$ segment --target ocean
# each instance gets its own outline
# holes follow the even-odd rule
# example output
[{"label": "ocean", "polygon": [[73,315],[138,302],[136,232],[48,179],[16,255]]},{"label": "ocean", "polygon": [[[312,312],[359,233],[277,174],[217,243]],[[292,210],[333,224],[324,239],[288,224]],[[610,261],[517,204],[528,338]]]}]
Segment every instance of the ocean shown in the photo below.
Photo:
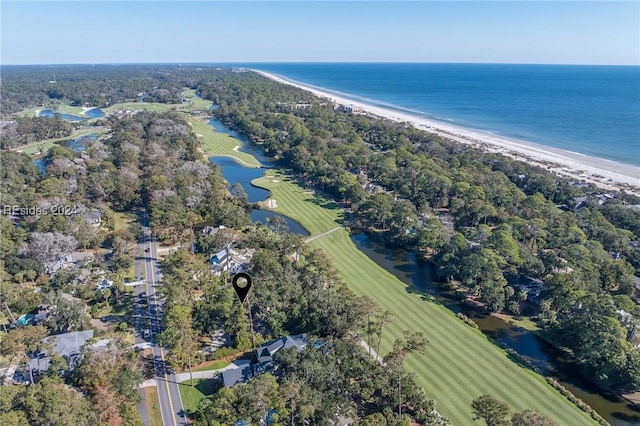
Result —
[{"label": "ocean", "polygon": [[256,63],[240,65],[265,71],[351,99],[389,108],[463,127],[471,128],[503,136],[636,166],[640,166],[640,66],[532,65],[506,64],[344,63]]}]

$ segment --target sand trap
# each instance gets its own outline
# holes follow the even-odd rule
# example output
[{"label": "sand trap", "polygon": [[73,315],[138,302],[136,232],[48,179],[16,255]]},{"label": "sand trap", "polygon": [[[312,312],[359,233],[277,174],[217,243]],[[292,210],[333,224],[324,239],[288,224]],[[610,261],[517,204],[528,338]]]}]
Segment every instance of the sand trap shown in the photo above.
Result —
[{"label": "sand trap", "polygon": [[279,180],[275,179],[271,181],[274,183],[276,183],[281,182]]},{"label": "sand trap", "polygon": [[268,208],[274,209],[278,207],[277,202],[275,199],[271,199],[267,200],[266,204]]}]

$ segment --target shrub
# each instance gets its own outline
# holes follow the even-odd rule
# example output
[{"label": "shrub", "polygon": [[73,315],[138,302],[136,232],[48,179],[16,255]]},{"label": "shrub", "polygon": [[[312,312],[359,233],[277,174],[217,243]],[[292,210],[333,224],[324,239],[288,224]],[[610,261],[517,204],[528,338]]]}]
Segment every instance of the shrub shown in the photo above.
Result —
[{"label": "shrub", "polygon": [[473,328],[477,329],[479,328],[477,324],[471,319],[469,318],[465,315],[461,313],[459,313],[455,315],[463,321],[468,325]]}]

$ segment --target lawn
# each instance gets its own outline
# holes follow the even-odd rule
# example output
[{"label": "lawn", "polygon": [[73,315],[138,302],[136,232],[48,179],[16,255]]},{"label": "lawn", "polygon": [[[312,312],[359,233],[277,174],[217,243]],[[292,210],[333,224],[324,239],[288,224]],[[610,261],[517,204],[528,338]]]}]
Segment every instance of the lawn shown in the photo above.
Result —
[{"label": "lawn", "polygon": [[[389,352],[396,338],[409,329],[423,332],[430,343],[425,355],[411,355],[406,359],[405,369],[414,373],[428,396],[436,401],[438,410],[455,424],[473,424],[470,406],[472,400],[481,394],[490,394],[509,403],[513,412],[531,408],[550,416],[560,425],[591,424],[590,417],[568,401],[546,383],[542,377],[511,362],[502,350],[490,342],[481,332],[466,325],[454,316],[452,312],[406,285],[372,261],[353,244],[346,230],[340,230],[311,241],[311,246],[323,249],[333,260],[334,265],[354,292],[359,295],[370,295],[383,307],[393,312],[395,320],[385,328],[381,349],[382,354]],[[314,235],[336,227],[341,213],[332,204],[304,191],[301,187],[284,180],[282,176],[269,176],[253,180],[254,184],[269,189],[279,205],[275,210],[297,220]]]},{"label": "lawn", "polygon": [[[136,214],[128,212],[123,213],[119,212],[115,212],[113,218],[114,216],[114,231],[125,230],[129,230],[130,225],[137,222]],[[134,281],[138,278],[136,276],[135,261],[129,268],[127,275],[127,279],[130,281]],[[137,253],[137,255],[142,256],[144,253]],[[126,287],[129,288],[134,288],[132,287]]]},{"label": "lawn", "polygon": [[123,213],[117,212],[113,214],[114,220],[114,231],[124,230],[128,230],[130,225],[137,222],[136,214],[128,212]]},{"label": "lawn", "polygon": [[191,381],[187,380],[179,383],[179,390],[184,408],[187,413],[191,413],[196,412],[199,401],[203,398],[214,393],[214,389],[213,385],[214,379],[193,379],[194,386],[191,386]]},{"label": "lawn", "polygon": [[226,361],[222,360],[217,360],[212,362],[204,363],[205,364],[194,369],[192,371],[197,372],[215,370],[228,366],[230,363]]},{"label": "lawn", "polygon": [[214,128],[205,121],[195,119],[192,123],[192,131],[202,140],[204,153],[208,156],[220,156],[229,157],[246,167],[261,167],[260,162],[253,156],[239,150],[242,145],[239,140],[226,134],[216,132]]},{"label": "lawn", "polygon": [[144,387],[144,393],[149,419],[149,426],[161,426],[163,425],[158,396],[157,390],[155,386]]}]

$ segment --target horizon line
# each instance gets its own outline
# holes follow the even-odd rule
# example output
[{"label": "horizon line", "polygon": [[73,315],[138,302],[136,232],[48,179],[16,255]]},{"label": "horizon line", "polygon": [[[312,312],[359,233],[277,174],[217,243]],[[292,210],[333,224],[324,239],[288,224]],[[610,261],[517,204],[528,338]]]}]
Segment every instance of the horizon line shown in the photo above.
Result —
[{"label": "horizon line", "polygon": [[142,65],[174,65],[178,66],[201,65],[231,65],[254,64],[363,64],[441,64],[478,65],[538,65],[561,66],[609,66],[632,67],[640,67],[640,63],[634,64],[617,64],[613,63],[609,64],[597,63],[560,63],[542,62],[538,63],[530,62],[466,62],[462,61],[458,62],[454,61],[224,61],[214,62],[206,61],[181,62],[176,62],[79,62],[57,63],[10,63],[8,64],[0,63],[0,67],[29,67],[78,66],[103,66]]}]

